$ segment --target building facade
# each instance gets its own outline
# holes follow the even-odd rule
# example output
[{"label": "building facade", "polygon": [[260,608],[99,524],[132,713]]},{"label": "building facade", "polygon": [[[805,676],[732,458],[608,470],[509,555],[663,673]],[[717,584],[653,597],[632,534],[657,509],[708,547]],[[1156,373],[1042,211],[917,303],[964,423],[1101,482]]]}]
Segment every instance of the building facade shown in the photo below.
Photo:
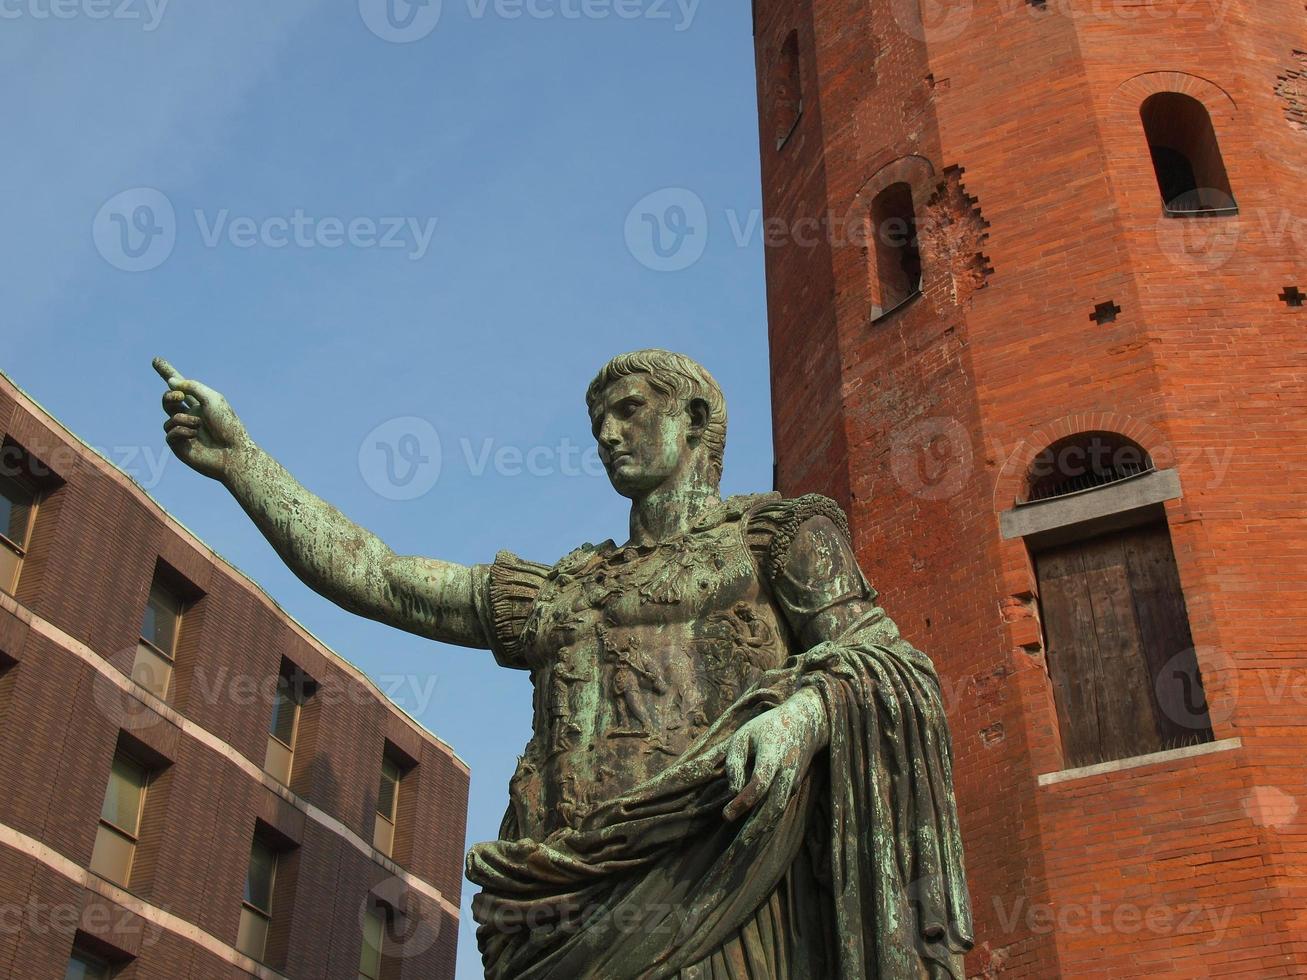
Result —
[{"label": "building facade", "polygon": [[252,976],[263,978],[450,978],[454,972],[469,770],[447,747],[388,701],[361,672],[320,643],[155,504],[138,486],[63,428],[0,375],[0,792],[0,975],[28,980],[111,977],[131,980]]},{"label": "building facade", "polygon": [[968,975],[984,977],[1286,976],[1303,974],[1307,679],[1307,199],[1307,15],[1297,1],[1104,3],[755,0],[778,489],[829,493],[849,509],[859,554],[892,617],[938,663],[953,730],[957,792],[977,927]]}]

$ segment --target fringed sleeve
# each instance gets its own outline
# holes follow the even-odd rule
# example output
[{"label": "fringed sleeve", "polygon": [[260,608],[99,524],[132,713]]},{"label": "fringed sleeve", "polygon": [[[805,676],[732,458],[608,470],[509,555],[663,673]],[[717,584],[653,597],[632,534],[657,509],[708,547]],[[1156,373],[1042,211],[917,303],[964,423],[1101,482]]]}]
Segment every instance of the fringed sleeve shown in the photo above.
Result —
[{"label": "fringed sleeve", "polygon": [[478,567],[478,612],[495,658],[502,667],[527,670],[533,667],[529,645],[524,642],[524,632],[537,597],[550,570],[548,566],[520,558],[509,551],[500,551],[492,565]]}]

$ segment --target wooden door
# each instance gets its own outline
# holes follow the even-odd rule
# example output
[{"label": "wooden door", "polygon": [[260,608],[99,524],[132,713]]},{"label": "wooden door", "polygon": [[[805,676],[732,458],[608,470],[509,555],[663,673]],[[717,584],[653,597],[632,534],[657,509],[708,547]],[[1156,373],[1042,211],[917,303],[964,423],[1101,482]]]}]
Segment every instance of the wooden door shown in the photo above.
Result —
[{"label": "wooden door", "polygon": [[1035,556],[1048,665],[1058,712],[1065,764],[1070,768],[1211,740],[1211,730],[1168,529],[1164,523],[1156,523],[1050,549]]}]

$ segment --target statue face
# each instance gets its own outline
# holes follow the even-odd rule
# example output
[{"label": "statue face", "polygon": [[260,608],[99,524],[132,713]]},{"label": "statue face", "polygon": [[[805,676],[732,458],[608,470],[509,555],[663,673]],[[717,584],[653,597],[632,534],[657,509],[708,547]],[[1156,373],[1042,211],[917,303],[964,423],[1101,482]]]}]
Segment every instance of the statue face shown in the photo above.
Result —
[{"label": "statue face", "polygon": [[688,461],[690,450],[688,439],[692,424],[689,411],[668,412],[667,396],[653,389],[643,374],[633,374],[616,380],[606,388],[592,409],[592,428],[598,443],[598,451],[614,489],[625,497],[634,498],[646,495],[677,476]]}]

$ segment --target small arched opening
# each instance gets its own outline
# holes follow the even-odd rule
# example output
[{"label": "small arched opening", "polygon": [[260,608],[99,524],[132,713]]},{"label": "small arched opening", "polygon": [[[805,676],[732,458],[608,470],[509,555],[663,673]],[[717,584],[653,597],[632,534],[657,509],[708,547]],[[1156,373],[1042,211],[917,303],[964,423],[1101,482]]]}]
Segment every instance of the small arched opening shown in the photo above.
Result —
[{"label": "small arched opening", "polygon": [[1148,97],[1141,106],[1140,113],[1165,213],[1174,217],[1227,215],[1237,213],[1237,205],[1234,199],[1211,117],[1203,103],[1191,96],[1175,92],[1159,92]]},{"label": "small arched opening", "polygon": [[905,182],[897,182],[888,185],[873,198],[869,215],[872,315],[873,319],[886,316],[920,294],[922,281],[922,264],[918,241],[916,212],[911,185]]},{"label": "small arched opening", "polygon": [[780,47],[772,75],[771,118],[778,150],[784,146],[796,128],[803,111],[803,100],[798,29],[789,33]]}]

